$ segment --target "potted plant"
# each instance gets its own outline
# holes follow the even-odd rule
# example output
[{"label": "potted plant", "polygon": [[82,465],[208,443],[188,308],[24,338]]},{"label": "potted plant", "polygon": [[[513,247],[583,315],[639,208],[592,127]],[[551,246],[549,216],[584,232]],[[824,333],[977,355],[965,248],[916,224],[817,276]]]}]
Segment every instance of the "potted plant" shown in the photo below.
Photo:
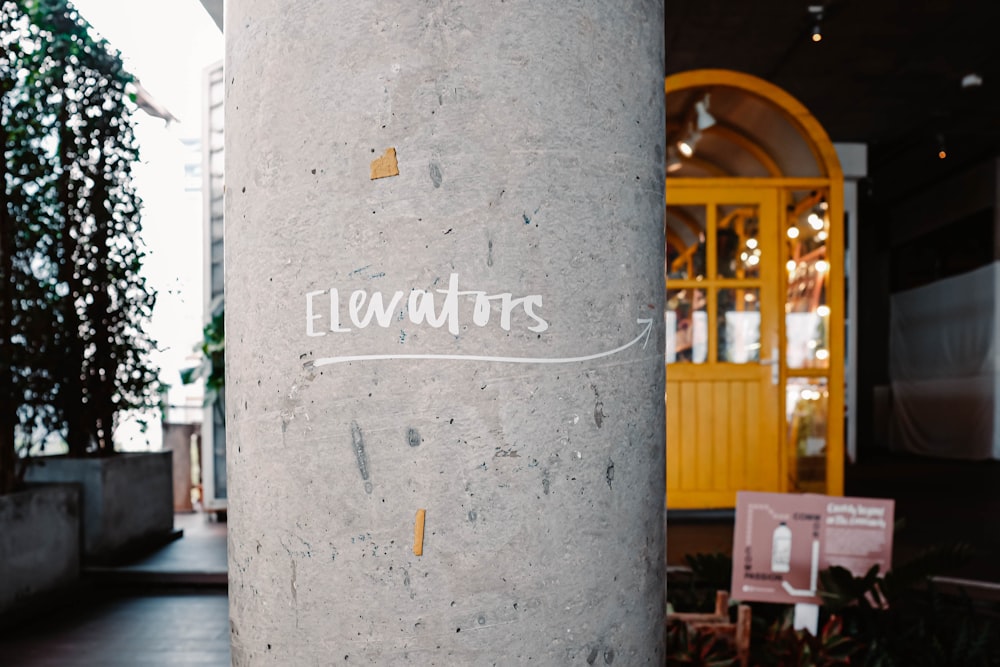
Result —
[{"label": "potted plant", "polygon": [[36,185],[42,181],[40,165],[44,151],[39,138],[47,121],[39,113],[43,92],[19,78],[20,71],[43,68],[41,53],[28,48],[31,38],[23,34],[21,6],[9,0],[0,1],[0,33],[5,48],[0,49],[0,145],[3,151],[0,173],[4,196],[0,202],[0,535],[0,614],[21,602],[74,581],[79,574],[79,492],[76,487],[51,485],[33,488],[25,487],[25,454],[35,429],[52,425],[54,412],[46,407],[54,394],[50,371],[50,342],[39,336],[48,328],[48,318],[40,315],[48,306],[48,289],[32,269],[32,259],[44,249],[45,225],[32,220],[38,201]]},{"label": "potted plant", "polygon": [[[173,533],[169,452],[145,457],[115,455],[113,435],[118,415],[124,410],[153,407],[158,403],[157,374],[148,359],[154,345],[144,331],[156,297],[140,273],[145,250],[140,239],[140,201],[132,187],[131,166],[138,158],[130,113],[130,79],[117,52],[93,36],[89,26],[66,0],[2,1],[0,31],[5,47],[0,53],[0,143],[3,147],[3,222],[0,237],[0,356],[3,360],[0,389],[0,493],[9,493],[29,482],[111,482],[108,492],[82,489],[84,558],[105,559],[153,536]],[[54,439],[64,444],[67,456],[22,458],[14,443],[40,443]],[[141,459],[137,490],[127,490],[131,459]],[[121,508],[110,508],[111,501],[121,501]],[[132,529],[124,536],[117,529]]]}]

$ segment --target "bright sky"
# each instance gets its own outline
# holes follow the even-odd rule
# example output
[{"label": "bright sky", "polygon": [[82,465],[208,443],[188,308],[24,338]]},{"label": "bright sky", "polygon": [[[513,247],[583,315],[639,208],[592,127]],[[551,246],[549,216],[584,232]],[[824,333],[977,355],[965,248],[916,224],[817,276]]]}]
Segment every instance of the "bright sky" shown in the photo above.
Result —
[{"label": "bright sky", "polygon": [[181,120],[185,135],[198,136],[200,129],[200,99],[201,77],[204,67],[223,58],[223,36],[198,0],[72,0],[77,9],[111,44],[122,52],[127,68],[140,79],[149,92]]},{"label": "bright sky", "polygon": [[[223,36],[198,0],[74,0],[74,5],[96,30],[122,53],[126,66],[158,102],[181,121],[168,125],[139,111],[135,119],[142,163],[134,168],[136,187],[143,201],[143,237],[148,251],[143,274],[159,293],[150,332],[161,348],[154,361],[161,369],[161,380],[173,386],[168,398],[170,405],[201,405],[201,389],[180,384],[179,369],[196,364],[193,347],[200,342],[204,316],[203,276],[204,268],[202,194],[189,188],[194,180],[189,178],[185,189],[185,163],[198,162],[198,156],[185,146],[185,140],[201,139],[202,72],[223,58]],[[146,438],[155,450],[161,445],[159,422],[154,420],[145,436],[133,424],[120,427],[115,437],[121,449],[146,448]],[[198,411],[173,410],[171,421],[201,420]]]}]

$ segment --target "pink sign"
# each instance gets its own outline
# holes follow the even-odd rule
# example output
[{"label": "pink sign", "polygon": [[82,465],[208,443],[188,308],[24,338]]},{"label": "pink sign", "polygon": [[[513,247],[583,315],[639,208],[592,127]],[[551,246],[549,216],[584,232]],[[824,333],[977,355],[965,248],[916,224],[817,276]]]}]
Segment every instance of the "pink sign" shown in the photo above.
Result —
[{"label": "pink sign", "polygon": [[852,498],[807,494],[802,495],[752,492],[738,492],[737,500],[733,558],[732,598],[744,601],[821,604],[817,589],[819,572],[834,565],[845,567],[857,576],[863,575],[876,563],[883,574],[891,564],[894,501],[890,499]]}]

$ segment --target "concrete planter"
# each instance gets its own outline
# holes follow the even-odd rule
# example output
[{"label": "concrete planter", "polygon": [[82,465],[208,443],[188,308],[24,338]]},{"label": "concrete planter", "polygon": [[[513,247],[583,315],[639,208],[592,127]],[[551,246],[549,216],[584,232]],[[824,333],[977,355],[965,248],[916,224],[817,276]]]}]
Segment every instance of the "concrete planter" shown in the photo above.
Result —
[{"label": "concrete planter", "polygon": [[82,486],[82,529],[83,561],[93,563],[108,562],[157,543],[168,541],[173,534],[172,452],[166,452],[121,453],[105,458],[44,457],[34,461],[27,474],[28,481],[43,482],[77,483]]},{"label": "concrete planter", "polygon": [[0,600],[0,614],[30,602],[47,592],[73,583],[78,579],[80,568],[80,548],[81,508],[79,487],[67,484],[31,485],[24,491],[0,496]]}]

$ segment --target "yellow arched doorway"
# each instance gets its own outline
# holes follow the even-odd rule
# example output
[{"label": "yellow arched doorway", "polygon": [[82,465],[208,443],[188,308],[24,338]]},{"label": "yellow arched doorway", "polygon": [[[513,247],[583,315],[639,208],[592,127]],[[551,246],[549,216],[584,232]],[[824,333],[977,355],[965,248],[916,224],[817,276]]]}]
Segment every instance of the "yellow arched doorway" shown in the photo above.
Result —
[{"label": "yellow arched doorway", "polygon": [[844,317],[843,262],[843,177],[834,148],[822,127],[800,103],[776,86],[749,75],[723,70],[701,70],[672,75],[665,80],[667,119],[666,245],[667,505],[670,509],[733,508],[738,490],[843,493]]}]

